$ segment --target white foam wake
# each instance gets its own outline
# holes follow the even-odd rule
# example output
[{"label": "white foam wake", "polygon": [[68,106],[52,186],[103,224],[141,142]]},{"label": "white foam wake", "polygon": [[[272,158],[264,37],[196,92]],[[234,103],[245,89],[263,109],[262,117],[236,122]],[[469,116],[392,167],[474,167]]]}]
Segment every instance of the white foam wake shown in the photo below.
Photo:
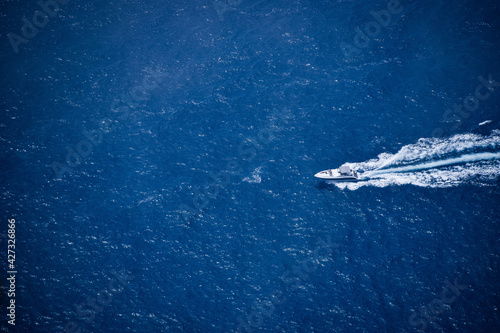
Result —
[{"label": "white foam wake", "polygon": [[396,173],[411,171],[416,171],[435,168],[457,164],[487,160],[500,159],[500,153],[476,153],[478,154],[463,155],[457,158],[453,158],[437,161],[414,165],[378,170],[370,171],[363,174],[363,177],[371,177],[375,176],[379,174]]},{"label": "white foam wake", "polygon": [[359,163],[346,163],[352,168],[363,172],[361,180],[355,183],[330,183],[342,189],[346,188],[354,190],[364,186],[371,186],[384,187],[394,185],[402,185],[409,184],[426,187],[445,187],[456,186],[466,183],[480,185],[490,184],[494,180],[500,176],[500,131],[496,130],[489,136],[473,134],[461,134],[448,138],[428,138],[420,139],[417,143],[404,146],[395,154],[382,153],[375,159]]}]

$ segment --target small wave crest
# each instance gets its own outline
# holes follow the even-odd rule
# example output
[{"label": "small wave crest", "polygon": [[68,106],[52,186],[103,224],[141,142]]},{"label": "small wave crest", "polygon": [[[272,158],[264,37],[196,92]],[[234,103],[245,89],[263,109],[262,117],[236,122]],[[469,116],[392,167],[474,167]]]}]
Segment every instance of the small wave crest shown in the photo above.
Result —
[{"label": "small wave crest", "polygon": [[249,183],[261,183],[261,178],[260,174],[261,174],[262,167],[259,167],[255,169],[251,176],[252,177],[246,177],[242,180]]}]

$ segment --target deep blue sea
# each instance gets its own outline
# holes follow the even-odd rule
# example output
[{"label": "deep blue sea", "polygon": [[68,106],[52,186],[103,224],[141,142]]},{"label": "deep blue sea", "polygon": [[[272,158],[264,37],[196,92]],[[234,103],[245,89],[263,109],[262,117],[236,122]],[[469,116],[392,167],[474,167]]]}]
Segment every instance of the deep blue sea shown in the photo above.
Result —
[{"label": "deep blue sea", "polygon": [[[287,332],[500,332],[500,2],[493,0],[375,0],[202,0],[147,1],[5,0],[0,3],[0,93],[0,184],[2,221],[0,238],[1,332]],[[356,183],[338,183],[314,178],[314,173],[347,164],[363,176]]]}]

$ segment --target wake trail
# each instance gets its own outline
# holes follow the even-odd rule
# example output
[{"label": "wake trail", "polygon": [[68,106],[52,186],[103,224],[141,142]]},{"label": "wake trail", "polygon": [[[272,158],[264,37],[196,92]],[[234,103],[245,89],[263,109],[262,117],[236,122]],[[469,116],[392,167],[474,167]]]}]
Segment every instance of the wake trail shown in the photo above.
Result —
[{"label": "wake trail", "polygon": [[448,187],[469,184],[484,186],[490,185],[500,178],[500,130],[493,130],[491,134],[486,136],[475,134],[458,134],[448,138],[421,138],[416,143],[403,146],[396,154],[382,153],[376,158],[365,162],[344,164],[361,173],[360,181],[353,183],[327,182],[342,189],[355,190],[364,186],[371,186],[382,187],[400,185],[414,185],[424,187]]},{"label": "wake trail", "polygon": [[431,162],[427,163],[402,167],[370,171],[363,174],[363,177],[370,177],[378,174],[395,173],[414,171],[437,168],[440,167],[445,166],[485,160],[500,159],[500,153],[476,153],[478,154],[467,155],[463,155],[457,158],[453,158],[440,161]]}]

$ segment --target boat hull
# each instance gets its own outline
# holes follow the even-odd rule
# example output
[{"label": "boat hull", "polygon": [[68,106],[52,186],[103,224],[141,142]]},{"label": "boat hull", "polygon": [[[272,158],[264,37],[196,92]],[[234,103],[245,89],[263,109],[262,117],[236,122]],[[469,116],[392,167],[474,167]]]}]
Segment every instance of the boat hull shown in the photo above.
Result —
[{"label": "boat hull", "polygon": [[334,169],[330,169],[322,171],[314,175],[317,178],[325,180],[344,182],[354,182],[358,181],[358,177],[354,175],[349,175],[341,174],[338,170]]}]

